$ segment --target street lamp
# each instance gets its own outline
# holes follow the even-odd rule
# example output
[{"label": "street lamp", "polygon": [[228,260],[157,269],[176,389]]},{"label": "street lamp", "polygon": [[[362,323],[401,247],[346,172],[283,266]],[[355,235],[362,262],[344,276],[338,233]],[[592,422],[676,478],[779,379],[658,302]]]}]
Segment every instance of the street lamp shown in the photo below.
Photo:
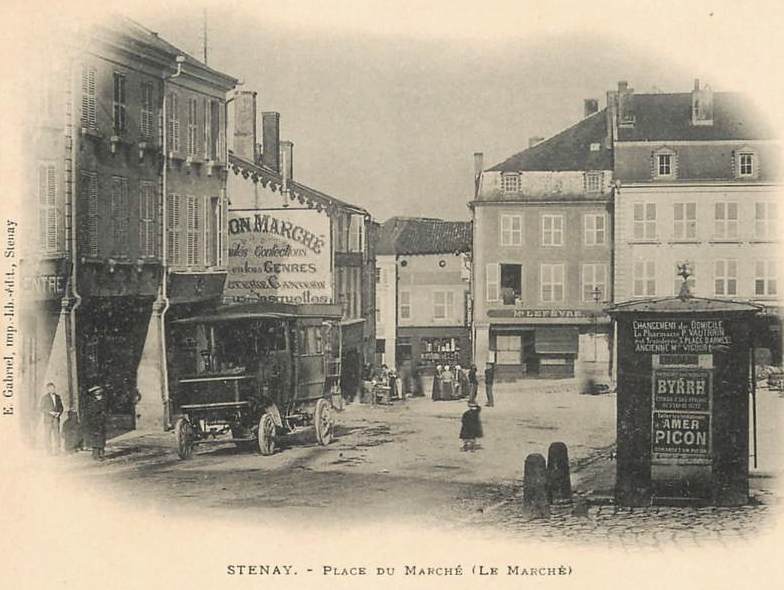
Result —
[{"label": "street lamp", "polygon": [[[597,343],[598,323],[598,310],[594,309],[593,318],[593,331],[594,353],[594,362],[597,363],[598,361],[598,347]],[[601,297],[602,293],[601,289],[597,285],[592,289],[591,294],[594,304],[597,305]]]}]

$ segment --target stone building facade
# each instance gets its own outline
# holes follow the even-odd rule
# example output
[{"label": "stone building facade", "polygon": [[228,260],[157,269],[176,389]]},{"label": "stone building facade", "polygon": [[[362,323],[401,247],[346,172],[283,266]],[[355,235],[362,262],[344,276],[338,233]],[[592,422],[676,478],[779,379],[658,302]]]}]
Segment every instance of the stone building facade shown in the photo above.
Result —
[{"label": "stone building facade", "polygon": [[606,110],[595,112],[596,100],[586,102],[586,116],[580,122],[549,139],[532,141],[529,148],[484,171],[481,154],[476,155],[476,195],[469,204],[473,217],[473,326],[474,358],[478,367],[494,360],[498,379],[516,379],[528,376],[561,377],[590,374],[600,378],[607,378],[612,344],[608,318],[601,310],[611,298],[612,274],[613,170],[612,143]]}]

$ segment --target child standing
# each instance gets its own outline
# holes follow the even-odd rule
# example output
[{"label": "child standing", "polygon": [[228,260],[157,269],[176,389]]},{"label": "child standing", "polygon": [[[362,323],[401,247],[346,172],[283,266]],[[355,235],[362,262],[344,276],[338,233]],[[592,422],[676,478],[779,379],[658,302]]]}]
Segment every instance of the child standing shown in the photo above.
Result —
[{"label": "child standing", "polygon": [[463,442],[462,451],[473,451],[477,449],[476,439],[483,436],[482,428],[479,416],[481,409],[475,402],[471,401],[468,405],[468,409],[463,414],[461,419],[462,423],[461,429],[459,437]]}]

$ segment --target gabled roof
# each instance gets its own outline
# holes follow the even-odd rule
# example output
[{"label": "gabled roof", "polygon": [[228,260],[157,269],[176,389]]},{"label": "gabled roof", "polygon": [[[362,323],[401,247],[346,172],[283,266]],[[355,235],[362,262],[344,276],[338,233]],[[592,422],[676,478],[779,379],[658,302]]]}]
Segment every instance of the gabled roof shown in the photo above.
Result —
[{"label": "gabled roof", "polygon": [[472,226],[470,222],[448,221],[432,218],[392,217],[382,224],[376,250],[376,255],[413,255],[436,254],[451,254],[470,251],[472,247]]},{"label": "gabled roof", "polygon": [[[296,200],[303,204],[319,209],[325,209],[329,215],[336,210],[340,209],[359,214],[370,216],[369,212],[363,208],[355,206],[298,182],[289,180],[290,197],[292,201]],[[282,192],[283,179],[280,173],[259,164],[255,164],[229,152],[229,168],[235,173],[254,182],[260,182],[264,188],[269,186],[272,191]]]},{"label": "gabled roof", "polygon": [[[570,171],[593,170],[613,170],[612,150],[606,147],[607,132],[606,109],[603,109],[550,138],[513,156],[489,169],[489,171],[514,172],[521,171]],[[590,151],[591,144],[599,144],[599,151]]]},{"label": "gabled roof", "polygon": [[774,131],[760,115],[748,96],[734,92],[713,92],[713,125],[692,125],[691,118],[692,101],[691,93],[631,94],[631,107],[635,120],[633,125],[618,127],[618,141],[715,140],[739,140],[772,139],[776,138]]}]

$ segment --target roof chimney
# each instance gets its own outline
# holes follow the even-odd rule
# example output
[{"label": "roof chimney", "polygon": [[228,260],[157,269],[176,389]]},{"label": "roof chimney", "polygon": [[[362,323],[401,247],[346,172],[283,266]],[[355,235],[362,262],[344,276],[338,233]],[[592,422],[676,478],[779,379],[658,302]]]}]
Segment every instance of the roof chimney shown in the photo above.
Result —
[{"label": "roof chimney", "polygon": [[713,91],[709,85],[701,86],[699,78],[694,80],[694,88],[691,94],[692,108],[692,125],[699,126],[709,126],[713,124],[714,111],[713,102]]},{"label": "roof chimney", "polygon": [[529,149],[543,142],[545,138],[540,136],[531,136],[533,137],[529,137],[528,145]]},{"label": "roof chimney", "polygon": [[234,103],[234,136],[233,151],[237,156],[255,163],[256,161],[256,132],[257,124],[256,115],[257,93],[254,91],[238,91],[235,96]]},{"label": "roof chimney", "polygon": [[584,117],[590,116],[598,112],[599,108],[599,103],[598,99],[594,98],[588,98],[584,100]]},{"label": "roof chimney", "polygon": [[280,142],[279,138],[280,132],[280,113],[276,112],[262,112],[262,135],[263,149],[261,161],[263,165],[277,172],[280,172]]},{"label": "roof chimney", "polygon": [[700,80],[699,78],[695,78],[694,81],[694,91],[699,91],[700,89]]},{"label": "roof chimney", "polygon": [[293,142],[289,141],[280,141],[280,158],[279,160],[284,187],[284,191],[288,189],[288,184],[293,178]]},{"label": "roof chimney", "polygon": [[628,86],[628,81],[618,81],[618,116],[619,124],[622,125],[633,126],[635,122],[635,116],[633,108],[633,96],[634,90]]},{"label": "roof chimney", "polygon": [[474,156],[474,171],[475,193],[474,193],[476,198],[479,193],[481,179],[483,171],[484,163],[483,164],[484,158],[482,152],[475,152],[473,156]]}]

